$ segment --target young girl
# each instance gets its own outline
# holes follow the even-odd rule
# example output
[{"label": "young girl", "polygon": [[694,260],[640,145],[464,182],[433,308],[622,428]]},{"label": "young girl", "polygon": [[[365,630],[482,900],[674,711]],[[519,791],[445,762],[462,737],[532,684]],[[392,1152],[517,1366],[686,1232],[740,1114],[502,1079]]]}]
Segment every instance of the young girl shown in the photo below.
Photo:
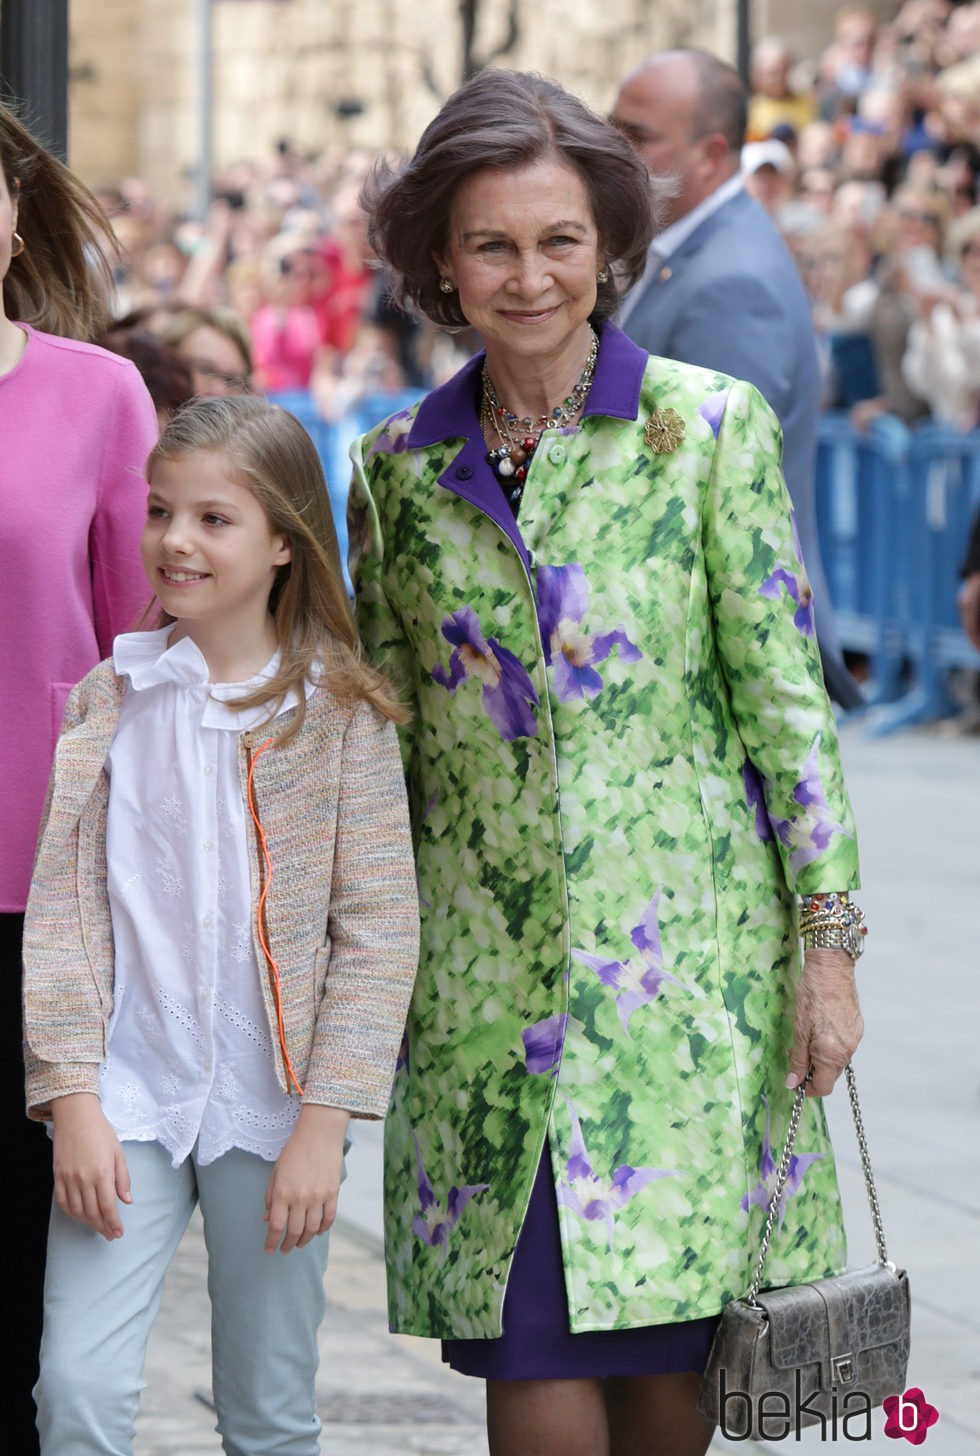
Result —
[{"label": "young girl", "polygon": [[25,1001],[28,1108],[32,1117],[53,1121],[55,1196],[49,1242],[38,1417],[43,1456],[130,1452],[145,1350],[166,1270],[196,1203],[201,1205],[209,1257],[215,1404],[225,1452],[310,1456],[319,1449],[314,1387],[328,1230],[334,1220],[349,1116],[381,1117],[385,1111],[417,961],[417,901],[395,724],[404,716],[385,681],[364,663],[343,585],[322,471],[309,438],[289,413],[256,398],[197,399],[173,420],[150,455],[142,563],[163,609],[163,627],[116,638],[113,658],[87,676],[69,698],[40,840],[27,917]]}]

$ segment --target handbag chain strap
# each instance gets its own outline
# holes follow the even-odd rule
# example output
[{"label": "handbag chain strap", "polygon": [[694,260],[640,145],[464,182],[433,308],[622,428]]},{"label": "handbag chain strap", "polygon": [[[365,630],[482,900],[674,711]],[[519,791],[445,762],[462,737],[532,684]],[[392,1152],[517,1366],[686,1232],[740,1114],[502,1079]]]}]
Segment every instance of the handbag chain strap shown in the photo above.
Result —
[{"label": "handbag chain strap", "polygon": [[[798,1132],[807,1086],[813,1075],[812,1067],[804,1081],[797,1089],[782,1157],[777,1171],[775,1187],[770,1201],[759,1255],[746,1302],[756,1307],[774,1227],[782,1204],[785,1187],[789,1174],[795,1140]],[[848,1064],[845,1068],[845,1075],[875,1236],[877,1260],[880,1265],[888,1265],[884,1232],[852,1066]]]}]

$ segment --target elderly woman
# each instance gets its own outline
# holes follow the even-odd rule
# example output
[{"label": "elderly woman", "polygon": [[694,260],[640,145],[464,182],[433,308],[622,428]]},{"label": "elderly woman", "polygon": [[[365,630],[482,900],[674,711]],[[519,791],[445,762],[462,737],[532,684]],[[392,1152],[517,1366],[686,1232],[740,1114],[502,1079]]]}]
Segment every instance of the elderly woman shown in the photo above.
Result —
[{"label": "elderly woman", "polygon": [[[813,1092],[828,1093],[861,1036],[852,960],[858,940],[840,894],[858,882],[854,833],[814,636],[810,594],[779,469],[778,425],[756,391],[723,375],[646,356],[607,320],[643,266],[651,228],[649,178],[627,142],[559,87],[534,75],[495,71],[477,77],[447,102],[401,173],[378,176],[370,197],[373,239],[406,302],[443,326],[477,328],[486,350],[418,405],[355,441],[351,515],[352,562],[363,632],[377,655],[399,671],[414,713],[405,737],[423,910],[423,956],[387,1126],[386,1210],[391,1326],[441,1339],[450,1365],[486,1379],[493,1456],[703,1453],[712,1435],[693,1403],[719,1310],[747,1287],[795,1087],[814,1064]],[[829,1273],[844,1262],[837,1182],[820,1100],[808,1100],[771,1274],[776,1283]],[[797,895],[824,921],[800,977]]]}]

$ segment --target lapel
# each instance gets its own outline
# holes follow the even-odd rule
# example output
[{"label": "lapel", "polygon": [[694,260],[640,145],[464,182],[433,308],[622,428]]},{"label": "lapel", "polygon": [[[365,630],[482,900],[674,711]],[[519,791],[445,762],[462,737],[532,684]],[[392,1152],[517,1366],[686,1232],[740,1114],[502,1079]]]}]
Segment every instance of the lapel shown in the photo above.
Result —
[{"label": "lapel", "polygon": [[[530,579],[532,557],[498,481],[485,459],[486,450],[478,415],[479,383],[485,356],[482,352],[469,361],[449,382],[428,394],[420,406],[407,441],[407,449],[423,449],[460,439],[462,445],[449,459],[438,478],[439,486],[473,505],[497,525],[515,548]],[[609,323],[599,326],[600,347],[594,380],[582,417],[606,416],[635,420],[638,416],[641,385],[648,355],[613,325]],[[583,432],[572,431],[573,439]]]},{"label": "lapel", "polygon": [[513,545],[529,574],[530,563],[526,547],[499,483],[485,460],[486,450],[477,408],[480,380],[485,355],[481,353],[469,360],[455,376],[424,398],[419,408],[407,441],[407,449],[424,449],[456,440],[461,440],[461,448],[450,456],[438,479],[439,486],[471,504],[492,520]]},{"label": "lapel", "polygon": [[634,317],[647,309],[654,309],[673,292],[685,277],[695,259],[715,237],[745,211],[751,200],[743,190],[707,216],[664,262],[661,268],[652,275],[644,289],[644,294],[633,313]]}]

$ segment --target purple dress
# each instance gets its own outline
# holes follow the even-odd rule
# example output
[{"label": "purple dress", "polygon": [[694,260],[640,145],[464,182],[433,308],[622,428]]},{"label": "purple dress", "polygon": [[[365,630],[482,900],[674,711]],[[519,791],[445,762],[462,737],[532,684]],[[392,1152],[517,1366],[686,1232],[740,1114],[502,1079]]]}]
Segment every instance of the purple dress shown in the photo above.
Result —
[{"label": "purple dress", "polygon": [[[511,1267],[502,1314],[503,1334],[497,1339],[455,1339],[442,1341],[442,1359],[460,1373],[486,1379],[513,1380],[639,1376],[686,1372],[703,1372],[720,1317],[716,1316],[657,1326],[573,1334],[570,1330],[555,1191],[547,1144],[538,1170]],[[509,532],[524,551],[519,532],[519,495],[509,499],[489,466],[473,485],[484,494],[483,507],[507,530],[509,508],[515,524]]]},{"label": "purple dress", "polygon": [[498,1339],[463,1339],[442,1341],[443,1360],[460,1373],[487,1379],[504,1380],[595,1378],[703,1371],[718,1322],[717,1316],[642,1328],[572,1334],[570,1330],[555,1194],[547,1146],[541,1160],[512,1264],[503,1309],[503,1334]]}]

